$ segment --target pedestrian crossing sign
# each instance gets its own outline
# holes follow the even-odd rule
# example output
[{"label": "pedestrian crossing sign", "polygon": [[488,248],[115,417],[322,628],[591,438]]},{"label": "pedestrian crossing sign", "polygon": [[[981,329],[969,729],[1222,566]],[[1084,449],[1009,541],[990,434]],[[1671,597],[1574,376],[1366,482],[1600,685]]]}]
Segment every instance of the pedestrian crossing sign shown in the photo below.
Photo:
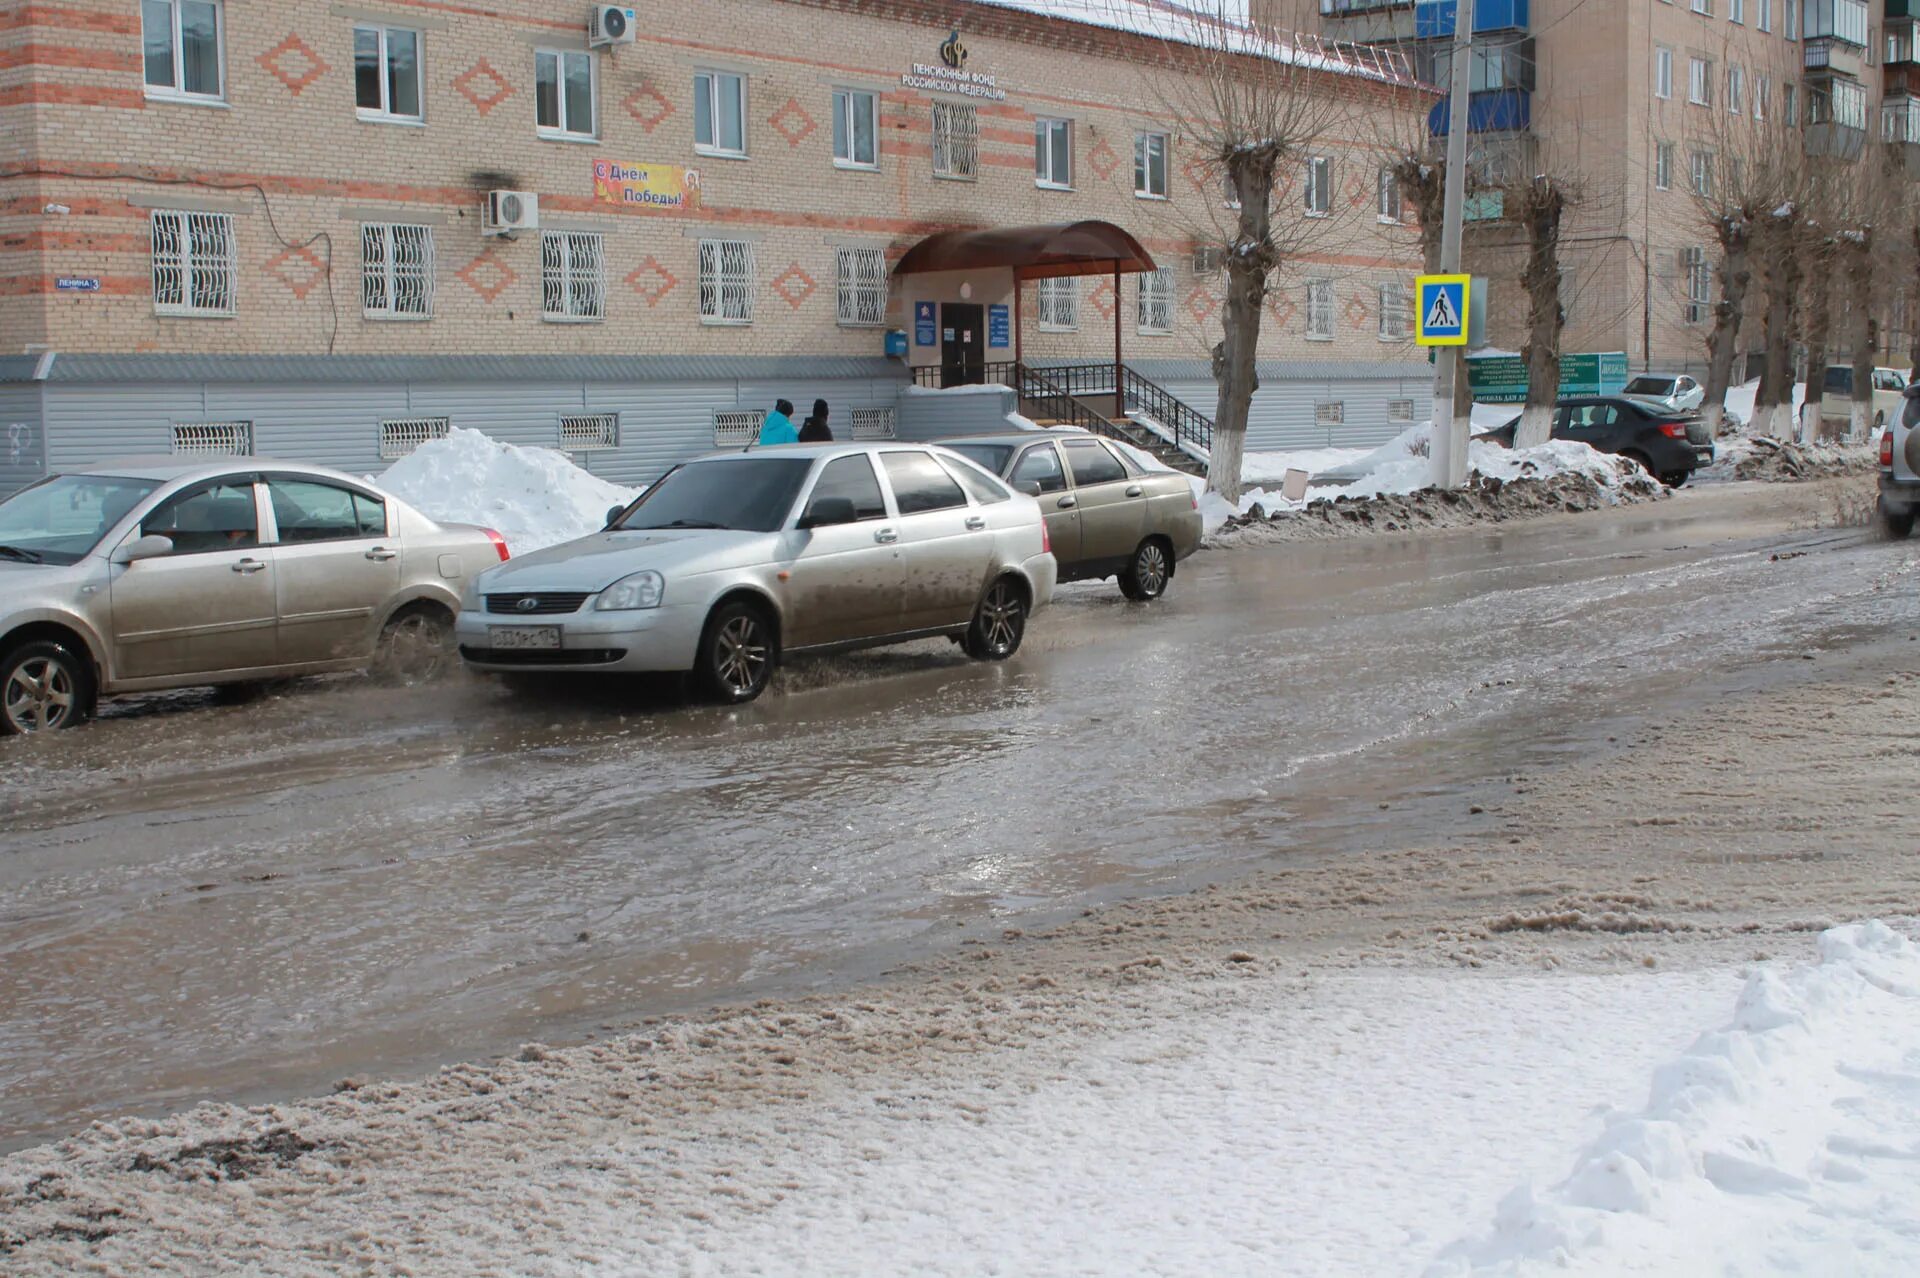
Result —
[{"label": "pedestrian crossing sign", "polygon": [[1416,342],[1422,346],[1465,346],[1468,340],[1468,314],[1471,280],[1469,275],[1435,275],[1418,277],[1416,281]]}]

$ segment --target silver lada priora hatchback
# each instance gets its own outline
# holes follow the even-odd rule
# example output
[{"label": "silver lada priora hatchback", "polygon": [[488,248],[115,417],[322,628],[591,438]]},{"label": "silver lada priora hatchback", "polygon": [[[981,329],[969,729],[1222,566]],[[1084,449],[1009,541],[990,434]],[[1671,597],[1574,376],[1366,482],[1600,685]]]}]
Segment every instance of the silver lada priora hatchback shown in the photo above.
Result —
[{"label": "silver lada priora hatchback", "polygon": [[975,658],[1000,661],[1017,651],[1029,613],[1050,601],[1057,575],[1039,506],[963,458],[944,449],[903,443],[778,446],[710,456],[676,467],[625,509],[614,509],[601,533],[523,556],[488,570],[470,585],[457,628],[461,655],[476,668],[492,671],[690,671],[710,695],[733,704],[758,697],[783,654],[875,645],[928,636],[952,636]]}]

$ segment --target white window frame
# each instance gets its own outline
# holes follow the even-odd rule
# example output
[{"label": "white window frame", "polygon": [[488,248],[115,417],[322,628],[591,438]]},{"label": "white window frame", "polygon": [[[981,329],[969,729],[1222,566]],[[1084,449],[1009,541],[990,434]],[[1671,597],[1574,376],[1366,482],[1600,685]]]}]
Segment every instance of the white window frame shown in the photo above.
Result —
[{"label": "white window frame", "polygon": [[[701,239],[698,248],[698,304],[702,324],[724,326],[746,326],[753,322],[757,290],[757,272],[755,244],[746,240]],[[728,297],[735,299],[736,305],[728,307]]]},{"label": "white window frame", "polygon": [[977,179],[979,166],[979,128],[977,107],[973,104],[936,99],[931,103],[930,126],[932,172],[935,178],[953,181],[973,181]]},{"label": "white window frame", "polygon": [[1785,40],[1796,43],[1799,39],[1800,13],[1798,0],[1782,0],[1783,10],[1782,35]]},{"label": "white window frame", "polygon": [[[540,282],[543,320],[552,323],[596,323],[606,319],[607,276],[604,234],[596,232],[560,230],[541,231],[541,263]],[[551,260],[555,246],[559,247],[559,262]],[[557,296],[562,305],[557,310],[552,304]],[[588,260],[583,264],[579,259],[582,253]]]},{"label": "white window frame", "polygon": [[856,441],[893,440],[896,436],[896,410],[892,408],[855,408],[850,411],[850,439]]},{"label": "white window frame", "polygon": [[1689,92],[1688,101],[1691,106],[1712,106],[1711,92],[1713,85],[1713,65],[1710,60],[1696,57],[1689,57]]},{"label": "white window frame", "polygon": [[558,423],[558,445],[561,452],[573,453],[618,449],[620,415],[616,413],[601,414],[569,414],[560,416]]},{"label": "white window frame", "polygon": [[884,249],[877,247],[840,247],[836,251],[837,299],[837,321],[840,327],[871,328],[884,326],[887,302],[888,278]]},{"label": "white window frame", "polygon": [[[430,225],[398,223],[364,223],[361,228],[363,313],[366,319],[384,321],[424,321],[432,318],[435,286],[435,253],[432,230]],[[404,264],[397,260],[396,247],[406,240],[415,241],[415,262]],[[377,280],[384,302],[376,305],[369,286]],[[418,304],[403,307],[397,303],[405,295]]]},{"label": "white window frame", "polygon": [[[874,171],[878,169],[879,139],[878,107],[879,95],[871,90],[839,86],[833,90],[833,109],[837,127],[845,130],[847,154],[842,155],[835,142],[834,166],[839,169]],[[873,152],[871,160],[858,159],[857,127],[859,104],[864,98]]]},{"label": "white window frame", "polygon": [[1160,267],[1154,271],[1137,274],[1136,331],[1142,335],[1171,335],[1173,331],[1173,273],[1170,268]]},{"label": "white window frame", "polygon": [[1670,142],[1656,143],[1654,169],[1654,187],[1658,190],[1671,190],[1672,165],[1674,154],[1674,145]]},{"label": "white window frame", "polygon": [[1687,324],[1697,324],[1706,322],[1712,308],[1712,273],[1703,247],[1689,247],[1681,251],[1681,264],[1685,279],[1686,292],[1683,304],[1683,318]]},{"label": "white window frame", "polygon": [[1732,23],[1745,25],[1745,0],[1729,0],[1728,9],[1728,20]]},{"label": "white window frame", "polygon": [[[749,76],[738,72],[704,68],[695,70],[694,89],[696,97],[696,129],[694,149],[697,154],[721,158],[744,159],[749,155],[751,141],[749,123]],[[736,149],[725,146],[720,140],[723,133],[720,109],[723,98],[723,86],[729,83],[735,87],[734,98],[740,121],[740,146]],[[704,91],[712,135],[705,143],[699,140],[697,130],[697,99]],[[876,127],[875,143],[877,164],[878,136]]]},{"label": "white window frame", "polygon": [[1710,152],[1696,149],[1689,152],[1689,188],[1692,194],[1705,198],[1713,198],[1714,167],[1714,155]]},{"label": "white window frame", "polygon": [[1773,0],[1757,0],[1757,29],[1762,32],[1769,32],[1773,31],[1772,14]]},{"label": "white window frame", "polygon": [[[356,118],[369,122],[424,126],[427,82],[424,63],[424,33],[417,29],[391,24],[361,22],[354,25],[355,50],[356,102]],[[402,32],[414,36],[416,89],[418,96],[418,111],[412,114],[393,112],[390,98],[391,84],[388,37],[392,32]],[[359,35],[364,30],[378,35],[378,54],[381,105],[376,108],[360,106],[357,99],[357,47]]]},{"label": "white window frame", "polygon": [[1377,286],[1377,337],[1380,342],[1405,342],[1411,335],[1411,302],[1406,285],[1397,283],[1384,283]]},{"label": "white window frame", "polygon": [[172,85],[155,85],[145,80],[145,4],[139,4],[142,24],[141,35],[142,76],[145,96],[152,99],[195,104],[224,104],[228,75],[225,47],[227,33],[224,0],[208,0],[215,12],[218,89],[212,94],[186,91],[180,87],[183,64],[182,33],[180,0],[161,0],[169,9],[173,74]]},{"label": "white window frame", "polygon": [[1394,169],[1390,166],[1381,166],[1378,171],[1378,197],[1379,205],[1378,220],[1381,224],[1398,225],[1403,221],[1404,209],[1403,196]]},{"label": "white window frame", "polygon": [[1673,93],[1674,54],[1672,49],[1664,47],[1656,47],[1655,54],[1654,97],[1661,100],[1671,100]]},{"label": "white window frame", "polygon": [[1304,162],[1303,198],[1305,215],[1314,218],[1331,217],[1332,208],[1333,161],[1329,156],[1308,156]]},{"label": "white window frame", "polygon": [[1315,402],[1315,426],[1320,427],[1333,427],[1345,425],[1344,400],[1323,400]]},{"label": "white window frame", "polygon": [[[534,52],[536,67],[535,82],[536,132],[539,137],[551,140],[586,142],[598,142],[600,76],[596,56],[589,51],[535,47]],[[589,69],[589,110],[592,117],[587,130],[575,129],[568,113],[566,65],[569,58],[585,58]],[[538,88],[540,63],[542,58],[553,58],[557,79],[556,107],[559,114],[559,124],[545,125],[539,122]]]},{"label": "white window frame", "polygon": [[[1073,129],[1071,119],[1055,117],[1038,117],[1035,121],[1036,186],[1042,189],[1068,191],[1073,190]],[[1053,136],[1055,132],[1064,132],[1066,139],[1066,154],[1067,172],[1063,177],[1053,171]]]},{"label": "white window frame", "polygon": [[[1134,194],[1137,199],[1165,200],[1170,198],[1171,138],[1164,132],[1138,131],[1135,140],[1135,167]],[[1159,179],[1156,190],[1153,160],[1157,151],[1159,161]]]},{"label": "white window frame", "polygon": [[447,438],[451,429],[450,417],[414,417],[384,420],[379,423],[378,449],[381,460],[397,460],[411,454],[427,442]]},{"label": "white window frame", "polygon": [[1691,0],[1691,12],[1708,16],[1712,16],[1712,0]]},{"label": "white window frame", "polygon": [[1414,420],[1415,402],[1411,397],[1388,400],[1387,417],[1390,424],[1411,424]]},{"label": "white window frame", "polygon": [[1767,103],[1773,91],[1773,83],[1771,75],[1756,75],[1753,93],[1753,116],[1756,121],[1763,122],[1767,119]]},{"label": "white window frame", "polygon": [[[154,311],[157,316],[192,318],[229,318],[237,314],[237,250],[233,214],[153,209],[150,222]],[[196,273],[212,272],[221,282],[225,305],[199,306],[192,300],[203,291],[195,287]],[[224,249],[217,246],[207,252],[196,252],[194,228],[219,228],[219,236],[224,239]],[[180,282],[180,301],[162,302],[161,272],[178,269]],[[170,227],[175,250],[162,248],[163,227]]]},{"label": "white window frame", "polygon": [[762,413],[750,410],[715,410],[712,415],[713,425],[713,443],[716,448],[740,447],[756,442],[763,420]]},{"label": "white window frame", "polygon": [[1306,341],[1335,341],[1337,299],[1334,280],[1315,277],[1306,282],[1307,305],[1305,309]]},{"label": "white window frame", "polygon": [[253,454],[253,424],[250,420],[190,423],[174,422],[171,428],[171,454],[184,456],[249,456]]},{"label": "white window frame", "polygon": [[1745,75],[1744,68],[1736,64],[1729,64],[1727,75],[1727,106],[1730,114],[1744,115],[1745,105]]},{"label": "white window frame", "polygon": [[1045,332],[1077,332],[1078,277],[1041,278],[1036,285],[1036,310],[1039,330]]}]

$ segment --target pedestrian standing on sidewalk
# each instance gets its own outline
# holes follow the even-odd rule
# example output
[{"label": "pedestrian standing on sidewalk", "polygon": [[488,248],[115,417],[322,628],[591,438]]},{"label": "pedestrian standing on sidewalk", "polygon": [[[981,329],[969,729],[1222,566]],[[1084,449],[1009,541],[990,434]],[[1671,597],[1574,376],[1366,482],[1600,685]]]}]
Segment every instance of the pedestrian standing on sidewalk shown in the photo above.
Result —
[{"label": "pedestrian standing on sidewalk", "polygon": [[814,401],[812,413],[800,427],[798,438],[800,443],[818,443],[833,442],[834,437],[828,424],[829,410],[828,403],[822,398],[818,398]]},{"label": "pedestrian standing on sidewalk", "polygon": [[783,398],[777,401],[775,406],[764,419],[757,442],[763,446],[795,443],[798,439],[798,433],[791,419],[793,406],[791,402]]}]

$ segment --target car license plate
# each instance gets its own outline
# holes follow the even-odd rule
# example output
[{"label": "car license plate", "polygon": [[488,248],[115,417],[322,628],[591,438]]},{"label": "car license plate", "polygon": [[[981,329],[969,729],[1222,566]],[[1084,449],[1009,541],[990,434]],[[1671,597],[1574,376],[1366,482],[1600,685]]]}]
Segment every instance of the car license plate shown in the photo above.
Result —
[{"label": "car license plate", "polygon": [[494,649],[519,650],[559,649],[561,645],[561,627],[489,627],[490,644]]}]

